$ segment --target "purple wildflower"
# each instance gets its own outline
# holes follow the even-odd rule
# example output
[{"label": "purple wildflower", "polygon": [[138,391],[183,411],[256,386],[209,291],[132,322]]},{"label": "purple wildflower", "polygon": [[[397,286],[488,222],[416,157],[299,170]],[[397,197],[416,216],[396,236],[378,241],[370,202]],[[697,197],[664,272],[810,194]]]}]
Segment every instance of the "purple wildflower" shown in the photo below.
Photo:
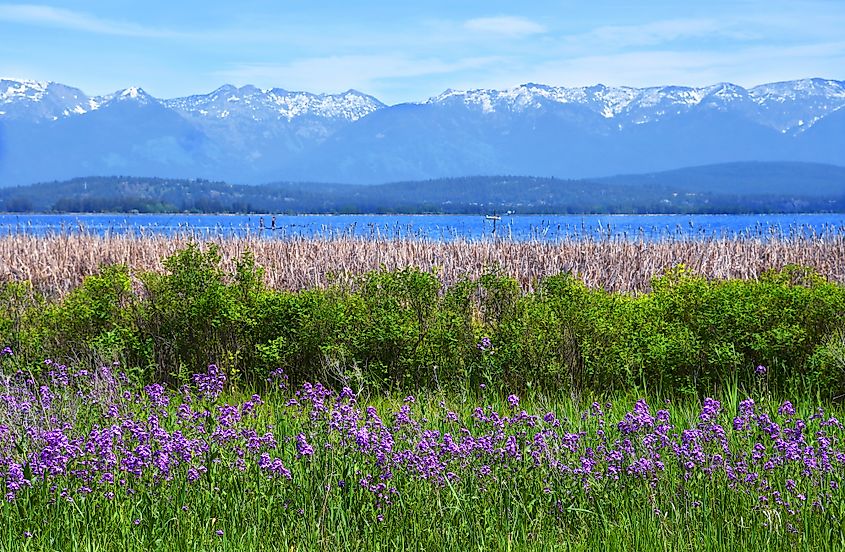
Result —
[{"label": "purple wildflower", "polygon": [[492,343],[490,338],[485,336],[481,338],[481,340],[477,343],[476,347],[479,351],[484,352],[492,350]]},{"label": "purple wildflower", "polygon": [[699,419],[704,422],[711,422],[716,419],[721,411],[721,403],[718,401],[708,397],[704,401],[702,411],[699,416]]},{"label": "purple wildflower", "polygon": [[200,392],[210,399],[214,399],[222,392],[226,377],[215,364],[211,364],[205,373],[200,373],[194,374],[192,378],[197,387]]},{"label": "purple wildflower", "polygon": [[271,383],[275,383],[279,389],[283,390],[287,388],[288,377],[285,373],[283,368],[279,367],[270,372],[266,382]]},{"label": "purple wildflower", "polygon": [[300,432],[296,437],[296,445],[297,451],[300,457],[307,456],[313,456],[314,452],[314,448],[308,443],[304,434]]},{"label": "purple wildflower", "polygon": [[795,415],[795,411],[794,407],[790,401],[785,401],[778,409],[778,414],[787,418],[791,417]]}]

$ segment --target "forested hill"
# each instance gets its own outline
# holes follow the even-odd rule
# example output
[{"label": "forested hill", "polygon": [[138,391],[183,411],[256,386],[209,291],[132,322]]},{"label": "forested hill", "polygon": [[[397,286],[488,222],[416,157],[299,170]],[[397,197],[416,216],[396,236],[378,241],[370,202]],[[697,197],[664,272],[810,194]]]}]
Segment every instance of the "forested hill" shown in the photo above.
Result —
[{"label": "forested hill", "polygon": [[845,167],[808,163],[756,162],[712,165],[656,173],[578,180],[517,176],[481,176],[392,183],[374,186],[315,183],[274,183],[254,186],[204,180],[127,177],[92,177],[37,184],[0,190],[0,212],[196,212],[357,213],[456,213],[477,214],[513,212],[520,213],[711,213],[821,212],[845,211]]}]

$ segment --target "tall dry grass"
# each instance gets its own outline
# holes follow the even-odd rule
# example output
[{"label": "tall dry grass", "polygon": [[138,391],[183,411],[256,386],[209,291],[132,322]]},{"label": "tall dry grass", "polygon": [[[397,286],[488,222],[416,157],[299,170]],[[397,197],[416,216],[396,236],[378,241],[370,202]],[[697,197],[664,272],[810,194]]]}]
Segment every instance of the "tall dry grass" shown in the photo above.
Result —
[{"label": "tall dry grass", "polygon": [[528,290],[543,276],[567,272],[575,274],[591,286],[620,291],[647,291],[652,276],[680,263],[709,278],[757,278],[764,270],[796,264],[812,267],[833,281],[845,282],[845,236],[837,234],[822,238],[786,237],[764,240],[755,238],[737,239],[669,240],[655,242],[608,239],[571,240],[554,242],[476,241],[440,242],[398,239],[369,239],[346,237],[327,239],[301,238],[274,240],[257,237],[226,238],[110,235],[106,237],[81,233],[66,233],[46,236],[12,235],[0,236],[0,281],[31,280],[36,288],[50,295],[61,295],[79,284],[84,276],[95,273],[102,264],[124,263],[134,271],[163,270],[162,260],[192,240],[219,245],[225,269],[232,268],[236,259],[247,250],[252,251],[257,262],[265,268],[268,286],[279,289],[298,289],[317,286],[383,267],[391,269],[413,266],[426,270],[436,270],[446,286],[465,276],[474,277],[495,266],[515,277]]}]

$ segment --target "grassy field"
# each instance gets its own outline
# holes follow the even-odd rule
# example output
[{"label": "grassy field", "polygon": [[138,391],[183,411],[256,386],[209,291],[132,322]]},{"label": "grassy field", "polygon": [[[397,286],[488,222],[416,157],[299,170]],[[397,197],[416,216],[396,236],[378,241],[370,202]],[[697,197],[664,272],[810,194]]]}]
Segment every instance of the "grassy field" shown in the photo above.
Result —
[{"label": "grassy field", "polygon": [[681,263],[697,274],[716,279],[755,278],[767,270],[793,264],[812,268],[833,281],[845,283],[845,235],[837,232],[814,238],[799,234],[776,236],[754,236],[744,239],[665,240],[656,242],[613,240],[572,240],[556,242],[469,241],[439,242],[412,240],[338,238],[270,240],[256,237],[240,238],[195,239],[190,236],[173,238],[156,235],[137,237],[115,235],[108,237],[74,233],[43,237],[20,235],[0,235],[0,280],[28,280],[47,294],[61,295],[78,286],[85,276],[95,273],[103,264],[125,264],[134,271],[162,271],[162,260],[193,241],[218,244],[226,271],[231,271],[244,251],[253,251],[257,263],[265,268],[266,283],[270,288],[293,290],[322,286],[381,268],[392,270],[413,266],[425,271],[436,270],[443,283],[448,286],[465,277],[476,278],[492,267],[499,267],[503,273],[515,278],[524,289],[532,289],[541,278],[561,273],[572,273],[591,287],[615,291],[647,291],[653,276]]},{"label": "grassy field", "polygon": [[776,401],[766,394],[764,368],[759,368],[759,384],[748,390],[727,387],[718,398],[674,400],[637,393],[598,397],[504,395],[481,387],[459,395],[371,396],[345,388],[335,393],[315,383],[289,389],[282,371],[271,372],[263,397],[230,387],[221,371],[212,366],[181,387],[133,384],[114,365],[89,371],[47,362],[37,373],[19,370],[12,354],[4,354],[0,409],[0,482],[4,495],[0,550],[841,550],[845,543],[845,503],[841,490],[845,468],[841,406],[821,408],[814,400]]}]

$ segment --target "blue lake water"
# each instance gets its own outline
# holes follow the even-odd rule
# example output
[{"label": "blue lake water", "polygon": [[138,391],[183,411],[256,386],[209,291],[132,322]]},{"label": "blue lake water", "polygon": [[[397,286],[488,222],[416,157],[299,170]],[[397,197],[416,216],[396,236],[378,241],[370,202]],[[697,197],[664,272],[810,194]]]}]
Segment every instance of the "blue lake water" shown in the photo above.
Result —
[{"label": "blue lake water", "polygon": [[446,241],[458,239],[477,240],[495,238],[549,241],[572,239],[700,239],[716,237],[748,237],[766,239],[772,235],[828,236],[845,234],[845,214],[705,215],[505,215],[495,222],[482,216],[448,215],[299,215],[295,216],[247,215],[132,214],[0,214],[0,233],[42,235],[53,233],[89,232],[102,235],[131,233],[137,235],[190,233],[201,236],[258,236],[269,239],[322,238],[353,236],[364,238],[396,238]]}]

